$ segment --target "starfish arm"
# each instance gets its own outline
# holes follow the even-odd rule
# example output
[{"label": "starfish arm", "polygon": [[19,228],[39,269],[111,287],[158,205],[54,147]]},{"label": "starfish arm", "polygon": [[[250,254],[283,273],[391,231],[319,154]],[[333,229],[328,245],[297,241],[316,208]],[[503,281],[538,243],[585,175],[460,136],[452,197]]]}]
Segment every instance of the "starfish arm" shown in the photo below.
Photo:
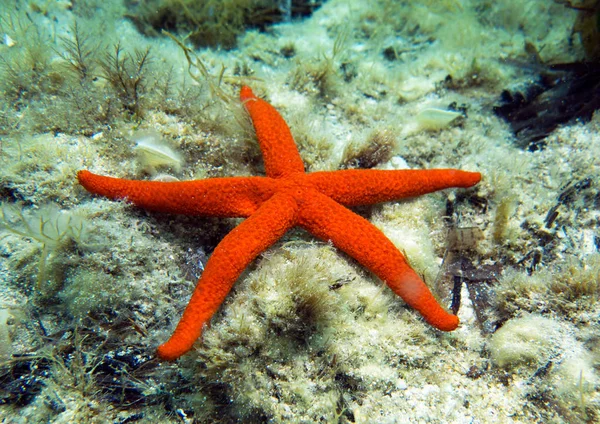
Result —
[{"label": "starfish arm", "polygon": [[289,229],[296,224],[298,206],[291,196],[284,194],[276,194],[262,205],[258,210],[229,233],[217,246],[210,257],[179,323],[170,339],[158,348],[159,357],[166,360],[174,360],[190,350],[195,342],[201,334],[203,327],[218,309],[239,276],[249,263],[255,259],[259,254],[276,241]]},{"label": "starfish arm", "polygon": [[441,307],[423,281],[409,265],[404,257],[385,235],[368,221],[337,203],[324,195],[312,190],[305,194],[299,203],[301,207],[298,224],[316,236],[326,241],[330,241],[338,248],[354,258],[380,278],[398,295],[409,305],[418,311],[429,324],[443,331],[451,331],[457,328],[459,321],[457,317],[449,313]]},{"label": "starfish arm", "polygon": [[301,158],[288,126],[276,109],[266,101],[256,97],[249,87],[243,86],[240,93],[240,98],[251,117],[260,146],[265,166],[266,174],[268,177],[277,178],[293,173],[304,172],[304,166]]},{"label": "starfish arm", "polygon": [[265,199],[272,195],[274,191],[274,181],[268,178],[260,177],[238,177],[176,182],[161,182],[128,180],[97,175],[83,169],[77,175],[80,184],[91,193],[103,196],[113,200],[124,199],[138,206],[152,211],[191,215],[204,215],[224,217],[246,217],[253,213]]},{"label": "starfish arm", "polygon": [[412,170],[363,170],[359,169],[328,172],[317,172],[306,175],[306,179],[322,193],[338,202],[348,206],[352,206],[378,203],[403,198],[412,197],[452,187],[468,188],[478,183],[481,178],[481,174],[477,172],[470,172],[452,169]]}]

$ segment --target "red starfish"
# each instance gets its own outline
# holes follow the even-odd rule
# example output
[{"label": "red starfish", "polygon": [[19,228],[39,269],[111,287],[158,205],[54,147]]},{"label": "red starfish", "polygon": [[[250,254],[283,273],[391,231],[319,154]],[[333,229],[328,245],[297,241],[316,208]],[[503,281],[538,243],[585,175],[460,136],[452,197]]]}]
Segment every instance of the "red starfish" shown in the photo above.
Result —
[{"label": "red starfish", "polygon": [[78,180],[89,192],[113,199],[126,199],[139,207],[158,212],[226,217],[248,217],[220,242],[210,257],[179,323],[170,339],[158,348],[158,356],[167,360],[173,360],[188,352],[201,334],[203,327],[218,309],[244,268],[262,252],[294,226],[299,225],[322,240],[329,241],[373,272],[409,305],[418,311],[429,324],[441,330],[451,331],[458,327],[459,320],[440,306],[428,288],[399,251],[383,233],[369,222],[345,207],[376,203],[420,195],[451,187],[471,187],[480,181],[481,173],[447,169],[421,170],[345,170],[307,174],[288,126],[273,106],[255,96],[249,87],[243,86],[240,97],[252,119],[265,164],[267,177],[233,177],[180,182],[156,182],[127,180],[96,175],[86,170],[78,171]]}]

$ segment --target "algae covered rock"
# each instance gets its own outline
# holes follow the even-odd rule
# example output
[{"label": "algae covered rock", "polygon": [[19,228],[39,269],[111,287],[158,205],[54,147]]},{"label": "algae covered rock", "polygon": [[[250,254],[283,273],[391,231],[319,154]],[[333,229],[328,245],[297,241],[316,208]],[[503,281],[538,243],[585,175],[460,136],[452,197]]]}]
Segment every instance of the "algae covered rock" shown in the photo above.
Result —
[{"label": "algae covered rock", "polygon": [[552,357],[560,343],[562,332],[558,321],[536,315],[530,315],[525,317],[514,319],[509,321],[493,335],[489,346],[492,359],[495,364],[504,368],[511,368],[522,365],[531,366],[541,365]]},{"label": "algae covered rock", "polygon": [[598,378],[592,353],[581,340],[576,337],[576,330],[573,324],[533,314],[510,320],[493,335],[489,345],[492,361],[497,366],[513,372],[514,385],[522,388],[529,398],[534,398],[543,394],[546,400],[564,410],[591,411],[590,395],[596,390]]}]

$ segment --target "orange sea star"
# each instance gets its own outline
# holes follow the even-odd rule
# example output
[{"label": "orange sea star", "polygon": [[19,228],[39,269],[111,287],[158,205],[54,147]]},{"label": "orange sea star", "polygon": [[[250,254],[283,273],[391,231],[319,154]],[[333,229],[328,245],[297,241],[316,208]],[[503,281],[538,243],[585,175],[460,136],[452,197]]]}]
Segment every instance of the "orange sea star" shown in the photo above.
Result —
[{"label": "orange sea star", "polygon": [[330,241],[379,277],[408,304],[419,312],[428,323],[441,330],[452,331],[458,326],[458,318],[441,307],[423,281],[409,265],[404,257],[386,236],[368,221],[345,207],[369,204],[416,196],[451,187],[471,187],[480,181],[481,173],[447,169],[421,170],[349,170],[307,173],[289,129],[282,117],[269,103],[256,97],[248,86],[241,88],[240,97],[252,119],[265,164],[266,177],[237,177],[178,182],[157,182],[128,180],[96,175],[86,170],[78,171],[79,183],[92,193],[115,199],[126,199],[137,206],[154,211],[192,215],[228,217],[248,217],[218,244],[209,259],[179,323],[170,339],[158,348],[158,354],[162,359],[173,360],[188,352],[201,334],[203,327],[218,309],[235,282],[247,265],[291,228],[299,225],[322,240]]}]

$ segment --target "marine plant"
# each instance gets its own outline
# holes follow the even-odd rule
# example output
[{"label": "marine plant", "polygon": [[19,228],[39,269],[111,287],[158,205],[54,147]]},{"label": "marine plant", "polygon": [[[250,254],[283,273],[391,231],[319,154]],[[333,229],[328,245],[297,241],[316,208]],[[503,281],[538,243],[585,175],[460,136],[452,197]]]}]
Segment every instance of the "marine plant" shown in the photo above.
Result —
[{"label": "marine plant", "polygon": [[187,34],[186,39],[193,43],[195,47],[220,47],[226,49],[231,49],[235,47],[238,37],[248,28],[264,29],[271,24],[288,21],[293,17],[308,15],[321,5],[322,1],[260,0],[151,0],[146,2],[141,2],[130,7],[130,12],[127,16],[138,28],[143,34],[157,36],[164,30]]},{"label": "marine plant", "polygon": [[57,204],[49,203],[36,210],[24,209],[22,205],[3,203],[0,206],[0,229],[37,242],[41,248],[38,264],[37,285],[39,289],[46,280],[47,263],[51,255],[67,242],[74,241],[81,243],[86,242],[87,230],[83,218],[77,215],[60,209]]},{"label": "marine plant", "polygon": [[142,109],[140,104],[145,88],[145,82],[147,74],[147,66],[150,61],[150,47],[143,50],[137,50],[132,54],[124,52],[120,44],[118,42],[114,47],[112,52],[109,51],[99,63],[103,71],[102,75],[109,83],[115,91],[117,96],[125,110],[135,115],[140,115]]}]

